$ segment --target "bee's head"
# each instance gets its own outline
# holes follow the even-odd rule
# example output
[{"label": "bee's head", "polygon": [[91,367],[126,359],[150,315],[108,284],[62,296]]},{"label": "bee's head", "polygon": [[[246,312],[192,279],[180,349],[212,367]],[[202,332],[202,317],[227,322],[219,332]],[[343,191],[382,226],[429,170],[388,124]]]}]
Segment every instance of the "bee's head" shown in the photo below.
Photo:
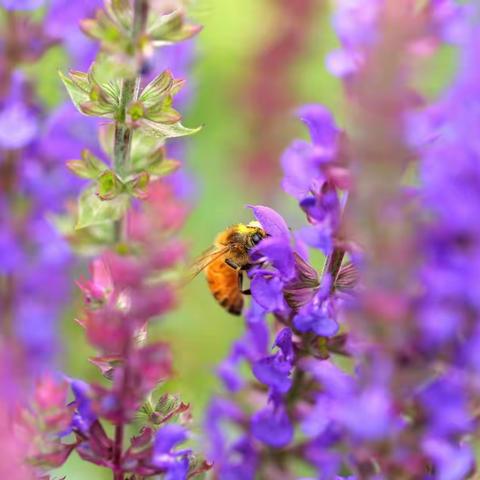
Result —
[{"label": "bee's head", "polygon": [[258,222],[251,222],[247,225],[248,231],[247,238],[247,242],[248,248],[252,248],[257,245],[257,244],[268,235],[266,233]]}]

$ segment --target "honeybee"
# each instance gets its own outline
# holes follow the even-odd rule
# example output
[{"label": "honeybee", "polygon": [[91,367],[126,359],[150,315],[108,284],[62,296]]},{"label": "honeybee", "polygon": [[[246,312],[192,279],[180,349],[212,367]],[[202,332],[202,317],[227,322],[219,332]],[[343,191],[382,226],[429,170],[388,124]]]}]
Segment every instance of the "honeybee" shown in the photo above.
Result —
[{"label": "honeybee", "polygon": [[217,302],[230,313],[236,315],[241,315],[244,302],[243,295],[248,292],[242,290],[243,271],[248,270],[252,265],[249,253],[251,249],[267,236],[259,222],[254,221],[247,224],[237,224],[230,227],[218,234],[212,246],[201,255],[194,263],[191,270],[191,278],[204,271],[210,290]]}]

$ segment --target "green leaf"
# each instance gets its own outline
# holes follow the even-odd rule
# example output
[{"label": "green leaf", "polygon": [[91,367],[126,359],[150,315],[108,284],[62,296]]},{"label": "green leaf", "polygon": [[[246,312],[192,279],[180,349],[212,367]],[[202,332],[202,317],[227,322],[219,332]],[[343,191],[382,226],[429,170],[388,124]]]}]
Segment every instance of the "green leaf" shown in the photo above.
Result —
[{"label": "green leaf", "polygon": [[190,38],[199,32],[202,27],[197,25],[186,24],[184,14],[180,8],[168,14],[157,17],[148,27],[148,33],[151,39],[157,44],[166,44],[181,41]]},{"label": "green leaf", "polygon": [[83,160],[72,160],[71,161],[67,161],[66,165],[73,173],[82,178],[85,178],[90,179],[95,178],[91,173]]},{"label": "green leaf", "polygon": [[82,153],[82,160],[72,160],[67,162],[67,167],[74,173],[78,176],[82,178],[95,179],[103,172],[109,168],[102,161],[92,154],[89,150],[85,149]]},{"label": "green leaf", "polygon": [[129,0],[111,0],[110,2],[106,2],[106,7],[111,14],[111,15],[115,17],[118,23],[122,25],[126,29],[131,28],[133,16],[133,13],[131,3]]},{"label": "green leaf", "polygon": [[125,214],[128,209],[130,202],[130,197],[126,194],[117,195],[113,200],[101,200],[95,193],[96,188],[93,184],[80,195],[78,206],[78,216],[75,228],[80,229],[95,225],[112,222],[121,219]]},{"label": "green leaf", "polygon": [[88,101],[79,105],[78,109],[82,113],[88,116],[93,116],[104,117],[112,119],[115,113],[115,109],[113,106],[103,105],[99,103],[92,101]]},{"label": "green leaf", "polygon": [[167,124],[159,123],[146,119],[141,119],[139,123],[142,130],[146,135],[150,135],[160,139],[173,138],[191,135],[200,131],[202,127],[193,128],[189,128],[184,126],[179,122],[172,124]]},{"label": "green leaf", "polygon": [[118,82],[107,82],[101,85],[94,78],[93,71],[87,73],[76,71],[70,71],[67,76],[60,72],[58,72],[76,108],[82,113],[89,116],[98,116],[102,117],[113,118],[119,102],[120,88]]},{"label": "green leaf", "polygon": [[146,170],[146,167],[153,162],[158,160],[158,158],[164,158],[164,151],[162,151],[164,142],[163,141],[151,136],[147,136],[137,129],[133,133],[131,149],[131,160],[130,164],[132,173],[138,173],[141,171]]},{"label": "green leaf", "polygon": [[94,172],[95,170],[97,176],[104,172],[108,167],[103,161],[91,153],[87,148],[82,151],[82,159],[87,165],[90,171]]},{"label": "green leaf", "polygon": [[182,163],[177,160],[171,159],[165,159],[157,164],[153,164],[146,169],[152,175],[160,177],[166,176],[178,170]]},{"label": "green leaf", "polygon": [[79,74],[83,72],[70,72],[70,74],[67,78],[62,72],[59,72],[59,75],[72,101],[77,109],[82,113],[83,113],[80,107],[80,105],[90,100],[89,93],[89,87],[85,90],[85,80],[83,79],[80,81],[75,81],[72,77],[72,73]]},{"label": "green leaf", "polygon": [[157,103],[160,97],[169,93],[171,89],[175,84],[172,74],[169,70],[166,70],[156,77],[149,83],[145,87],[140,95],[139,100],[143,102],[147,108]]},{"label": "green leaf", "polygon": [[186,40],[191,38],[197,34],[201,31],[203,27],[199,25],[187,24],[188,25],[183,25],[180,29],[166,34],[160,40],[164,40],[171,42],[178,42]]}]

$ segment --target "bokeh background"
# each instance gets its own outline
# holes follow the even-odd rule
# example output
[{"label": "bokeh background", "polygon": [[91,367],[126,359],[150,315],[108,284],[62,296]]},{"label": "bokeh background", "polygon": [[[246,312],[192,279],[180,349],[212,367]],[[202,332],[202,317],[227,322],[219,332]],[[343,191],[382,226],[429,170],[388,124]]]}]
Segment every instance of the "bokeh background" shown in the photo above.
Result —
[{"label": "bokeh background", "polygon": [[[190,102],[185,112],[185,124],[189,126],[204,125],[203,131],[186,140],[185,167],[193,181],[189,201],[192,207],[183,235],[193,257],[208,247],[218,232],[233,223],[251,221],[251,216],[246,204],[265,204],[276,207],[293,227],[298,224],[297,208],[281,191],[280,154],[294,137],[303,137],[306,133],[294,115],[295,108],[304,103],[321,102],[333,111],[339,123],[343,124],[344,112],[340,83],[324,68],[324,56],[337,45],[330,23],[330,5],[324,0],[198,0],[193,4],[192,17],[205,28],[194,41],[194,53],[188,81],[192,88]],[[200,435],[203,410],[209,399],[219,387],[215,369],[243,328],[243,320],[225,313],[210,296],[204,278],[200,276],[184,288],[179,308],[156,324],[150,334],[172,342],[176,375],[163,388],[193,405],[194,429]],[[98,371],[86,360],[90,353],[80,328],[74,321],[75,311],[80,303],[79,297],[65,314],[62,324],[64,349],[61,360],[63,369],[72,377],[94,379]],[[50,109],[67,99],[56,72],[72,67],[65,52],[59,47],[50,50],[28,73],[38,79],[38,92],[43,103]],[[419,79],[427,95],[434,95],[445,85],[454,66],[455,58],[451,51],[444,50]],[[110,478],[108,473],[83,462],[74,455],[58,473],[71,480]],[[74,275],[81,275],[83,266],[79,266]]]}]

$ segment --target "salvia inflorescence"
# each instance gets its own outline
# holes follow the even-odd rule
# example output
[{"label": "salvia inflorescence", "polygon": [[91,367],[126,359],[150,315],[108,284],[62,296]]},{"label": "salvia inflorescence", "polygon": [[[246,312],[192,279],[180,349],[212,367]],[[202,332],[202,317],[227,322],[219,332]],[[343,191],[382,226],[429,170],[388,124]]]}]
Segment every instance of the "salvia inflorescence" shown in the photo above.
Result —
[{"label": "salvia inflorescence", "polygon": [[[480,12],[474,1],[432,0],[336,0],[331,20],[340,44],[326,56],[325,67],[342,85],[345,101],[341,120],[321,104],[309,103],[297,109],[310,138],[293,140],[279,159],[283,174],[281,188],[299,207],[285,219],[276,209],[262,205],[248,205],[263,238],[249,247],[242,274],[249,282],[244,329],[216,370],[222,387],[207,405],[203,420],[192,419],[190,405],[161,386],[172,376],[174,361],[168,342],[150,339],[148,326],[177,306],[184,280],[179,272],[186,263],[186,245],[178,238],[188,211],[184,198],[190,179],[180,168],[186,145],[177,139],[201,130],[183,125],[181,111],[192,96],[184,82],[193,53],[192,39],[202,29],[188,18],[187,2],[150,0],[61,1],[0,0],[3,10],[0,97],[0,304],[2,311],[0,365],[0,477],[17,480],[58,478],[55,472],[73,455],[110,471],[114,480],[211,478],[221,480],[364,480],[462,480],[475,478],[479,405],[480,292],[478,275],[480,184],[480,80],[477,57],[480,46]],[[90,383],[56,371],[60,342],[58,326],[60,316],[74,316],[94,354],[88,359],[98,370],[97,381]],[[61,45],[75,68],[59,72],[71,102],[52,110],[40,100],[34,77],[25,70]],[[459,56],[451,84],[433,100],[417,81],[424,65],[452,46]],[[83,300],[80,307],[73,302],[70,278],[81,259],[88,258],[89,272],[74,283]]]}]

